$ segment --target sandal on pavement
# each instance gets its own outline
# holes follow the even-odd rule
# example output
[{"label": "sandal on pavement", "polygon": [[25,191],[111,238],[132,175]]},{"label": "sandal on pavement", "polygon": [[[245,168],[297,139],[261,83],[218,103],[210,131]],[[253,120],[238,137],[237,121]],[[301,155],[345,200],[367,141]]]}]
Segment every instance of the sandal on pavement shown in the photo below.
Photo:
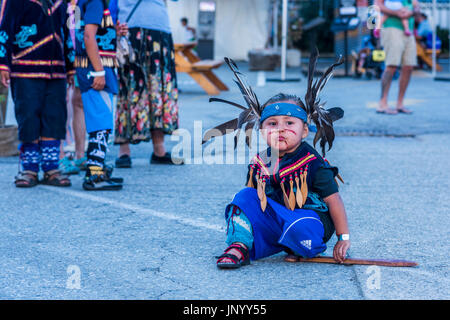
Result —
[{"label": "sandal on pavement", "polygon": [[105,165],[105,168],[104,166],[106,176],[108,177],[111,182],[122,184],[124,181],[125,180],[121,177],[112,177],[113,169],[114,169],[113,167],[109,165]]},{"label": "sandal on pavement", "polygon": [[16,187],[23,188],[28,188],[36,186],[38,183],[38,173],[33,171],[25,170],[26,171],[19,172],[15,177],[15,183]]},{"label": "sandal on pavement", "polygon": [[392,115],[396,115],[398,112],[399,111],[389,108],[385,108],[383,109],[378,109],[377,108],[376,113]]},{"label": "sandal on pavement", "polygon": [[[223,269],[235,269],[245,265],[249,265],[250,263],[249,250],[241,245],[237,244],[232,244],[227,248],[221,256],[215,257],[218,259],[217,262],[217,267]],[[238,250],[241,254],[241,257],[239,258],[235,255],[231,253],[228,252],[234,249]],[[226,258],[227,258],[233,261],[231,262],[224,262],[222,261]]]},{"label": "sandal on pavement", "polygon": [[400,108],[397,108],[397,112],[399,113],[410,114],[414,113],[411,110],[404,107]]},{"label": "sandal on pavement", "polygon": [[59,170],[60,170],[62,174],[67,175],[77,174],[80,173],[80,168],[75,165],[74,162],[67,157],[62,158],[64,159],[59,160]]},{"label": "sandal on pavement", "polygon": [[63,187],[67,187],[71,186],[71,182],[67,175],[63,174],[59,169],[53,169],[55,170],[46,171],[48,172],[44,173],[44,178],[40,182],[41,184],[54,186]]},{"label": "sandal on pavement", "polygon": [[123,186],[121,183],[115,182],[106,175],[106,173],[102,173],[104,174],[97,174],[84,177],[84,181],[82,186],[84,190],[89,191],[108,191],[121,190]]},{"label": "sandal on pavement", "polygon": [[73,161],[74,165],[80,169],[80,171],[86,171],[87,167],[87,157],[83,157],[79,159],[74,159]]}]

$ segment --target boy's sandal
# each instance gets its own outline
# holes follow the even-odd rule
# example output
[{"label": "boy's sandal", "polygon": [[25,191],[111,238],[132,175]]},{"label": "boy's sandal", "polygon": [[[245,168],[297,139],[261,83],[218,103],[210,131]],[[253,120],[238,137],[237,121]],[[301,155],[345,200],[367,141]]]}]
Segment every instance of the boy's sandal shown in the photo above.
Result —
[{"label": "boy's sandal", "polygon": [[60,170],[56,169],[44,173],[44,177],[42,181],[39,183],[46,185],[56,186],[61,187],[66,187],[71,186],[71,182],[67,175],[62,174]]},{"label": "boy's sandal", "polygon": [[15,183],[16,187],[25,188],[33,187],[37,185],[38,183],[38,176],[37,172],[27,170],[25,171],[19,172],[15,177]]},{"label": "boy's sandal", "polygon": [[[238,268],[245,265],[249,265],[250,263],[249,250],[246,248],[238,244],[232,244],[227,248],[221,256],[215,257],[218,258],[217,263],[217,267],[220,268],[231,269]],[[239,258],[235,255],[228,252],[234,249],[238,250],[241,254],[241,258]],[[224,262],[222,261],[226,258],[227,258],[233,261],[230,262]]]}]

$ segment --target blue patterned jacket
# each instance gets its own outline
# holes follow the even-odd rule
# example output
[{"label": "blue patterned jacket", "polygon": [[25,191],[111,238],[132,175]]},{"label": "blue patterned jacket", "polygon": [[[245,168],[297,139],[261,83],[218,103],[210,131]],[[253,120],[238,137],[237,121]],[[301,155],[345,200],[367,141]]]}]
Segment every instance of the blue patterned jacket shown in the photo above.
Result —
[{"label": "blue patterned jacket", "polygon": [[11,77],[22,78],[61,79],[75,72],[73,67],[74,53],[72,41],[69,35],[68,24],[67,4],[62,0],[3,0],[0,9],[0,69],[9,71]]}]

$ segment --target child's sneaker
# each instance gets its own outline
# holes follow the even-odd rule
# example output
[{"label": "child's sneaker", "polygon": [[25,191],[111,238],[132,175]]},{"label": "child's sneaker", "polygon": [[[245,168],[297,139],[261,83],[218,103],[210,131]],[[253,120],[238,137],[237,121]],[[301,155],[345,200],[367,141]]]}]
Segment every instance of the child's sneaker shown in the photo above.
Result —
[{"label": "child's sneaker", "polygon": [[74,164],[74,162],[67,157],[62,158],[64,159],[59,160],[58,166],[60,171],[62,172],[62,174],[68,175],[77,174],[80,172],[80,168]]}]

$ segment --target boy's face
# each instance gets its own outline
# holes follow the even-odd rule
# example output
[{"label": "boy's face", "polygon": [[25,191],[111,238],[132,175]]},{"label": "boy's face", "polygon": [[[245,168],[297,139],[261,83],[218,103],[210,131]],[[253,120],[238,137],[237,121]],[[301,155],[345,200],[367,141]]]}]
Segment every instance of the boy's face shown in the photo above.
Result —
[{"label": "boy's face", "polygon": [[299,118],[288,116],[272,116],[264,121],[261,128],[263,137],[267,142],[270,147],[279,150],[279,155],[280,157],[287,153],[293,152],[300,144],[302,140],[306,138],[309,132],[308,126]]}]

